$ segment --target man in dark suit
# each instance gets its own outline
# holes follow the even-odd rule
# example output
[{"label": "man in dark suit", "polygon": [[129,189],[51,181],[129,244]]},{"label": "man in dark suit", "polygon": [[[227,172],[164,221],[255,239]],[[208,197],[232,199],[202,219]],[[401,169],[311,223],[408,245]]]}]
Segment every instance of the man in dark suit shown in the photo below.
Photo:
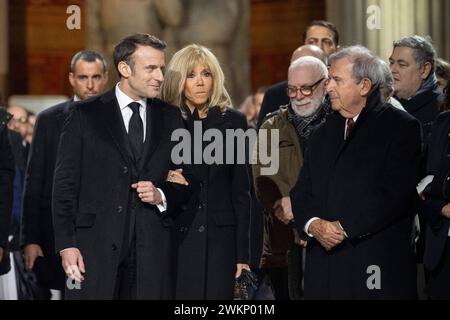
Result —
[{"label": "man in dark suit", "polygon": [[84,100],[102,93],[107,81],[106,60],[99,54],[92,51],[80,51],[73,56],[71,63],[71,70],[69,78],[74,94],[72,99],[54,106],[40,113],[37,119],[26,172],[24,192],[21,243],[24,252],[25,266],[28,271],[32,270],[38,257],[39,257],[35,272],[42,286],[53,289],[63,290],[65,285],[65,275],[61,267],[60,257],[55,252],[51,205],[51,201],[53,185],[53,178],[60,135],[63,126],[73,102]]},{"label": "man in dark suit", "polygon": [[5,111],[1,106],[0,109],[0,196],[0,273],[1,275],[9,271],[9,259],[5,256],[7,255],[6,248],[9,234],[9,230],[12,206],[13,194],[14,163],[14,159],[8,138],[6,125],[12,116]]},{"label": "man in dark suit", "polygon": [[423,181],[427,184],[427,178],[432,178],[428,185],[422,193],[423,203],[421,213],[427,223],[425,227],[426,237],[424,256],[424,265],[429,273],[430,272],[427,294],[431,299],[442,299],[446,300],[450,299],[450,256],[450,159],[449,155],[450,139],[450,112],[447,111],[439,116],[434,123],[428,147],[427,160],[427,176]]},{"label": "man in dark suit", "polygon": [[[394,41],[393,46],[393,50],[389,60],[394,82],[395,96],[405,109],[409,113],[420,121],[422,126],[423,137],[422,141],[425,151],[430,140],[431,129],[434,121],[439,113],[439,107],[442,102],[444,97],[438,87],[437,80],[435,73],[437,54],[430,40],[420,36],[414,35]],[[422,264],[427,234],[426,229],[426,223],[423,215],[419,215],[419,236],[417,240],[416,247],[418,263]],[[423,175],[425,172],[425,160],[426,156],[424,152],[421,168]],[[428,281],[428,273],[425,269],[425,281]]]},{"label": "man in dark suit", "polygon": [[[292,62],[300,57],[310,55],[318,58],[324,62],[327,65],[326,57],[335,52],[339,47],[339,34],[337,29],[334,24],[328,21],[320,20],[315,20],[307,26],[303,35],[303,41],[304,45],[296,49],[291,56],[291,62]],[[263,124],[265,118],[268,114],[278,110],[280,106],[288,104],[290,102],[288,96],[286,95],[287,85],[287,81],[282,81],[268,88],[264,98],[258,118],[257,129]],[[311,47],[316,46],[322,50],[318,51]],[[302,51],[308,49],[307,53]]]},{"label": "man in dark suit", "polygon": [[188,186],[164,182],[171,167],[172,131],[182,127],[182,120],[179,110],[157,99],[163,79],[165,43],[153,36],[146,34],[136,34],[122,39],[114,49],[114,63],[120,77],[119,83],[105,94],[79,103],[72,109],[61,135],[55,172],[52,204],[56,250],[62,255],[62,263],[67,275],[76,282],[68,283],[66,299],[163,299],[172,297],[172,251],[171,240],[173,223],[171,212],[188,199]]},{"label": "man in dark suit", "polygon": [[334,113],[329,115],[324,124],[313,133],[299,180],[291,193],[292,206],[296,224],[303,237],[308,240],[307,248],[304,292],[307,299],[412,299],[417,297],[416,286],[416,270],[413,241],[414,198],[421,150],[421,136],[420,123],[408,114],[382,102],[379,87],[384,80],[383,71],[380,60],[365,48],[357,46],[343,49],[330,57],[330,77],[327,89]]}]

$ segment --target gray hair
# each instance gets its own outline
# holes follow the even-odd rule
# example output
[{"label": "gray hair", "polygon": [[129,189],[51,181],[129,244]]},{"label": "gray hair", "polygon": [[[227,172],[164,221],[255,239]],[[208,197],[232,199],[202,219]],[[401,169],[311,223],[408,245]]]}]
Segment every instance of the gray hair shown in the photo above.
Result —
[{"label": "gray hair", "polygon": [[346,58],[349,60],[352,65],[352,76],[358,84],[364,79],[369,79],[372,84],[372,88],[379,87],[385,80],[383,68],[378,57],[365,47],[358,45],[356,46],[351,46],[343,48],[329,57],[329,64],[331,65],[337,61]]},{"label": "gray hair", "polygon": [[432,67],[430,75],[435,72],[437,55],[436,51],[433,46],[430,37],[425,37],[414,35],[415,36],[405,37],[400,39],[393,42],[394,49],[398,47],[407,47],[413,49],[413,57],[416,62],[421,68],[424,67],[425,63],[429,62]]},{"label": "gray hair", "polygon": [[328,69],[327,67],[322,60],[312,56],[303,56],[293,61],[290,65],[288,71],[289,72],[300,67],[305,66],[310,66],[314,68],[316,72],[320,73],[320,75],[324,78],[328,78]]},{"label": "gray hair", "polygon": [[106,61],[101,54],[94,51],[93,51],[83,50],[85,51],[80,51],[76,53],[73,57],[71,61],[70,68],[72,73],[74,73],[76,64],[79,60],[82,60],[88,62],[96,62],[96,60],[98,60],[102,63],[103,67],[103,72],[107,72],[107,65]]},{"label": "gray hair", "polygon": [[380,85],[380,90],[383,95],[386,94],[391,95],[394,91],[394,81],[389,65],[384,61],[380,59],[380,63],[383,71],[384,77],[384,82]]}]

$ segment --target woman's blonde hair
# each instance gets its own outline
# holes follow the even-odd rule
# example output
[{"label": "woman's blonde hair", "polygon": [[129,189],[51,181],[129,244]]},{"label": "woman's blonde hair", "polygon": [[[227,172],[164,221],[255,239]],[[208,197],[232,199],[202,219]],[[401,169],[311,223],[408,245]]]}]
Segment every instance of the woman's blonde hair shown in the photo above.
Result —
[{"label": "woman's blonde hair", "polygon": [[181,107],[185,104],[184,89],[187,76],[192,72],[195,66],[199,61],[205,64],[211,73],[213,80],[212,93],[207,102],[206,111],[208,111],[211,107],[218,106],[223,113],[226,109],[226,107],[231,106],[231,99],[224,85],[225,79],[224,74],[216,57],[209,49],[203,46],[195,44],[191,44],[183,48],[174,54],[167,68],[162,87],[161,98],[168,103]]}]

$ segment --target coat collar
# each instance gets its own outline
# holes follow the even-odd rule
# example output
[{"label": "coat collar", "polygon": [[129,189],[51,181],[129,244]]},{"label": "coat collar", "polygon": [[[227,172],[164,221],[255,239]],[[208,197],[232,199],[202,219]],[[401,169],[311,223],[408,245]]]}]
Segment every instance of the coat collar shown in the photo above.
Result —
[{"label": "coat collar", "polygon": [[[100,100],[103,104],[98,107],[98,114],[105,124],[110,134],[123,157],[129,163],[133,164],[134,162],[127,134],[119,106],[115,94],[114,88],[101,96]],[[147,99],[146,108],[146,138],[144,142],[143,156],[138,164],[138,169],[142,168],[144,164],[148,162],[150,157],[155,151],[161,139],[161,135],[164,124],[164,116],[163,109],[164,105],[157,99]]]},{"label": "coat collar", "polygon": [[[373,114],[380,112],[385,104],[382,101],[381,94],[379,90],[377,89],[368,96],[365,107],[364,107],[359,115],[357,120],[350,134],[345,141],[344,144],[347,144],[353,137],[358,130],[371,116]],[[342,140],[344,135],[344,131],[342,131]],[[344,123],[345,125],[345,118]]]},{"label": "coat collar", "polygon": [[74,101],[73,96],[72,98],[66,101],[63,107],[56,115],[58,130],[59,128],[60,132],[62,131],[64,124],[65,121],[69,113],[71,107]]},{"label": "coat collar", "polygon": [[[221,129],[231,128],[232,126],[228,119],[227,115],[227,111],[221,111],[219,107],[216,106],[209,109],[206,117],[203,121],[203,130],[212,128]],[[186,119],[188,127],[191,127],[194,120],[195,120],[188,107],[183,105],[182,110],[187,117]]]},{"label": "coat collar", "polygon": [[428,106],[432,101],[442,102],[444,98],[440,91],[436,90],[429,90],[421,93],[415,96],[408,100],[404,99],[398,99],[399,101],[410,114],[414,114],[419,110],[423,108]]},{"label": "coat collar", "polygon": [[344,141],[344,134],[346,119],[336,112],[327,118],[327,122],[330,120],[332,126],[334,126],[333,135],[333,145],[340,146],[336,154],[335,161],[336,162],[342,153],[353,139],[357,132],[361,130],[360,128],[367,125],[367,122],[374,117],[377,113],[381,112],[385,107],[386,109],[386,104],[382,103],[381,95],[379,91],[380,90],[376,90],[370,94],[366,102],[365,106],[362,110],[351,132],[348,137]]},{"label": "coat collar", "polygon": [[131,148],[128,141],[128,137],[118,103],[115,94],[114,88],[104,93],[100,98],[100,102],[103,102],[98,106],[93,106],[96,108],[95,112],[100,120],[104,123],[108,131],[121,154],[127,163],[134,163],[132,155]]},{"label": "coat collar", "polygon": [[146,130],[147,134],[145,139],[143,153],[144,157],[142,158],[141,167],[148,162],[158,146],[161,140],[161,136],[165,122],[163,108],[166,107],[160,100],[156,99],[147,99],[146,112],[147,117],[146,126]]}]

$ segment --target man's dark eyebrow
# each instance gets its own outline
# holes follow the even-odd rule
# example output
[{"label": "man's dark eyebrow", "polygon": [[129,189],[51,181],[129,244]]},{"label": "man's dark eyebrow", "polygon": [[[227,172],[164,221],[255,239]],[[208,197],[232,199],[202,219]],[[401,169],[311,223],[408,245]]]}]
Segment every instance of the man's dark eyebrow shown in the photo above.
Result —
[{"label": "man's dark eyebrow", "polygon": [[155,69],[159,67],[156,65],[148,65],[144,68],[149,69]]}]

